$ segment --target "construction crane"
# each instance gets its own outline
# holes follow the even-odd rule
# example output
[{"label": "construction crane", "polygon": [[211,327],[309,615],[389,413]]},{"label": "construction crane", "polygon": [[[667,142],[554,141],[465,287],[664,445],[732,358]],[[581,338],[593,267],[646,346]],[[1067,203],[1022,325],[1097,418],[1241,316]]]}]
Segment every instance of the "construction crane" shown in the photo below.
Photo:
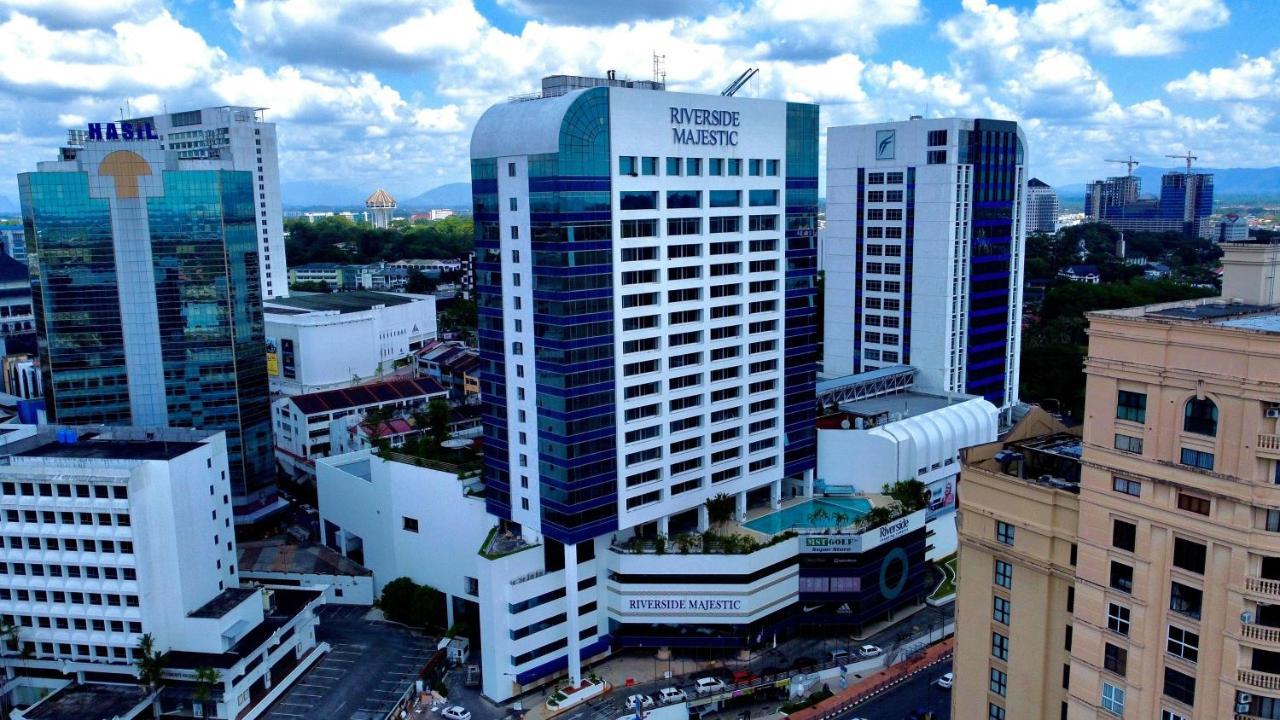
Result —
[{"label": "construction crane", "polygon": [[758,73],[759,68],[750,68],[743,73],[734,81],[722,91],[721,96],[732,96],[747,83],[751,79]]},{"label": "construction crane", "polygon": [[1125,164],[1127,168],[1127,176],[1131,177],[1133,175],[1133,171],[1136,166],[1140,165],[1140,162],[1134,159],[1131,154],[1127,160],[1120,160],[1108,159],[1104,162]]},{"label": "construction crane", "polygon": [[1166,155],[1167,158],[1185,160],[1187,169],[1185,174],[1192,175],[1192,162],[1199,157],[1192,155],[1189,151],[1182,155],[1171,155],[1173,154]]}]

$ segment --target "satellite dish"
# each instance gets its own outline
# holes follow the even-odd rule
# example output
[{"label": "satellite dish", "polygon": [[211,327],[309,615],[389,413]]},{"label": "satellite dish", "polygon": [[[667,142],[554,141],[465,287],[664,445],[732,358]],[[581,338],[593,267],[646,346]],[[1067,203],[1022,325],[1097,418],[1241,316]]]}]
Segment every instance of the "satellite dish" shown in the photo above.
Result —
[{"label": "satellite dish", "polygon": [[846,417],[841,420],[841,425],[842,429],[850,429],[851,425],[850,420]]}]

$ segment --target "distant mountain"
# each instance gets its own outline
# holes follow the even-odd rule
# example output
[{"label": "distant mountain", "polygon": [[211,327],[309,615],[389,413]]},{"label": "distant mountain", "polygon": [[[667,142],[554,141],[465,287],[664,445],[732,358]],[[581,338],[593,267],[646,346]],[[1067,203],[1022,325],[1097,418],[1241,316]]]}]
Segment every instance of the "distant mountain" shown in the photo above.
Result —
[{"label": "distant mountain", "polygon": [[470,208],[472,203],[471,188],[470,183],[458,182],[439,186],[414,197],[398,202],[401,207],[417,209],[448,208]]},{"label": "distant mountain", "polygon": [[[1195,172],[1213,173],[1214,177],[1215,199],[1226,199],[1236,197],[1280,196],[1280,167],[1258,168],[1237,168],[1219,169],[1203,167],[1194,167]],[[1171,171],[1180,171],[1184,168],[1154,168],[1140,167],[1134,172],[1142,181],[1143,195],[1158,195],[1162,176]],[[1082,200],[1085,192],[1085,184],[1058,185],[1055,189],[1063,200]]]}]

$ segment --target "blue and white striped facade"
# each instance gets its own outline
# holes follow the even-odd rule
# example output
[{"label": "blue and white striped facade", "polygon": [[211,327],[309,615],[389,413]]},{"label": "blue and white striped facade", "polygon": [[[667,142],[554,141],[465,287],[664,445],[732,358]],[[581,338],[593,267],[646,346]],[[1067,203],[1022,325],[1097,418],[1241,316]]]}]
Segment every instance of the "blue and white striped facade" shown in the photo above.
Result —
[{"label": "blue and white striped facade", "polygon": [[[567,619],[537,636],[548,653],[502,650],[502,661],[521,684],[559,668],[578,678],[580,660],[608,649],[614,609],[588,600],[607,576],[604,558],[613,539],[641,533],[665,535],[674,516],[707,529],[705,500],[723,492],[736,498],[740,518],[751,504],[777,507],[784,496],[811,492],[815,462],[814,387],[816,364],[816,249],[818,110],[814,105],[643,89],[621,81],[600,81],[598,85],[490,107],[477,123],[471,147],[475,212],[487,511],[545,551],[537,569],[550,577],[523,585],[563,587]],[[519,607],[525,601],[510,594],[505,601]]]},{"label": "blue and white striped facade", "polygon": [[835,377],[902,363],[919,368],[918,385],[925,390],[979,395],[1005,411],[1018,403],[1021,297],[1025,241],[1025,139],[1016,122],[946,118],[829,128],[828,138],[828,211],[824,245],[825,299],[824,374]]}]

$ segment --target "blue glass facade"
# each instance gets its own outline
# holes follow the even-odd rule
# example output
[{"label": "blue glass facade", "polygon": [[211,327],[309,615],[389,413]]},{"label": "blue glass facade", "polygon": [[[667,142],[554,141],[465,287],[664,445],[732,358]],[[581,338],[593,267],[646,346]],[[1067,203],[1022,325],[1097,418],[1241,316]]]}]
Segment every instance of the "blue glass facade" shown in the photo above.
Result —
[{"label": "blue glass facade", "polygon": [[[530,240],[532,249],[536,390],[541,532],[550,538],[570,545],[617,530],[612,257],[612,230],[608,88],[595,88],[577,96],[561,121],[558,152],[528,157]],[[481,321],[482,395],[485,399],[485,471],[488,511],[500,517],[511,518],[502,326],[501,261],[498,242],[496,181],[482,176],[492,172],[493,160],[473,160],[473,190],[477,214],[477,266]]]},{"label": "blue glass facade", "polygon": [[[275,474],[254,210],[255,196],[250,172],[210,171],[164,171],[162,195],[146,199],[158,315],[158,333],[168,422],[171,426],[223,430],[227,436],[231,482],[239,513],[274,499]],[[52,422],[119,425],[132,423],[123,330],[128,310],[121,307],[109,200],[91,198],[86,172],[39,172],[19,175],[24,225],[34,242],[31,248],[32,290],[48,415]]]},{"label": "blue glass facade", "polygon": [[814,469],[816,464],[816,432],[814,404],[817,356],[816,300],[818,163],[819,107],[811,104],[788,103],[786,110],[786,227],[785,231],[786,291],[785,336],[786,340],[784,417],[785,435],[784,474],[793,477]]},{"label": "blue glass facade", "polygon": [[1015,201],[1018,190],[1018,167],[1022,162],[1023,151],[1014,121],[976,120],[966,147],[962,146],[962,161],[973,164],[973,192],[969,279],[970,302],[965,392],[983,397],[1000,408],[1006,403],[1005,379],[1008,373],[1008,332],[1012,299],[1010,283],[1012,272]]}]

